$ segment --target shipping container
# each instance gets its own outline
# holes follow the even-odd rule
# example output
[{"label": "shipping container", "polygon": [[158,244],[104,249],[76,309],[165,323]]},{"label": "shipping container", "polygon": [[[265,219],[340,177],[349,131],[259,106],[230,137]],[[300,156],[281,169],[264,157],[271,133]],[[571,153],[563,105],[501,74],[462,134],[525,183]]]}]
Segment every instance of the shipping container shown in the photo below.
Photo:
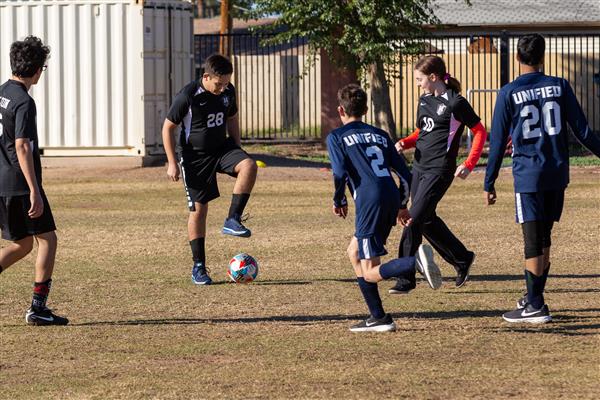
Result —
[{"label": "shipping container", "polygon": [[31,35],[39,36],[51,49],[48,68],[37,85],[33,86],[30,93],[37,103],[39,144],[45,156],[114,155],[149,156],[163,154],[161,128],[173,96],[187,83],[193,79],[193,12],[191,1],[165,0],[108,0],[104,1],[68,0],[38,0],[34,1],[0,0],[0,80],[4,83],[11,75],[9,52],[11,43]]}]

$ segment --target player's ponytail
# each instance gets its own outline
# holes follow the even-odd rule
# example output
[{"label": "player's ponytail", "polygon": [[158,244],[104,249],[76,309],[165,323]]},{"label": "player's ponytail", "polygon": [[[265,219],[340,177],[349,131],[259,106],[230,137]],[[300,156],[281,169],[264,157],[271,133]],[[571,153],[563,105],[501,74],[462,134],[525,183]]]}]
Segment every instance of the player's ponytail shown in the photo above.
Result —
[{"label": "player's ponytail", "polygon": [[457,93],[461,93],[461,83],[455,78],[454,78],[447,72],[445,62],[441,57],[431,55],[420,57],[415,66],[415,70],[418,70],[426,75],[435,74],[439,79],[443,80],[447,87]]}]

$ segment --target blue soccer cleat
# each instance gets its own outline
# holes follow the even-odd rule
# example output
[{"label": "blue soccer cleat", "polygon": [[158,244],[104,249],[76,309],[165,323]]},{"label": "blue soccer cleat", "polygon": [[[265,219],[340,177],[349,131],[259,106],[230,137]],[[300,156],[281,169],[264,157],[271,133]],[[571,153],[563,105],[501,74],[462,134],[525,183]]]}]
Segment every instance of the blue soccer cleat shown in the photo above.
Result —
[{"label": "blue soccer cleat", "polygon": [[236,214],[233,217],[225,219],[224,225],[222,229],[222,233],[225,234],[240,237],[251,237],[251,231],[242,224],[240,220],[240,216]]},{"label": "blue soccer cleat", "polygon": [[199,285],[210,285],[212,282],[212,280],[208,274],[206,267],[203,263],[195,263],[192,269],[192,280],[194,284]]}]

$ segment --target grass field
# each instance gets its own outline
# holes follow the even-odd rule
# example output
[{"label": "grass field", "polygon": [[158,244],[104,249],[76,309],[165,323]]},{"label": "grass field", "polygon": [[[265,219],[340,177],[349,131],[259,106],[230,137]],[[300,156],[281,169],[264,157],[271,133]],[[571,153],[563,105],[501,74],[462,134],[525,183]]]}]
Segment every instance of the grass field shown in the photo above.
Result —
[{"label": "grass field", "polygon": [[[269,167],[262,170],[248,209],[252,216],[247,225],[255,232],[249,240],[226,237],[219,233],[229,202],[233,179],[220,177],[222,197],[210,205],[207,247],[208,263],[217,284],[206,288],[191,285],[189,248],[185,234],[186,212],[182,184],[167,181],[164,168],[141,169],[114,164],[91,167],[53,167],[45,169],[45,185],[59,229],[59,251],[49,306],[72,319],[68,327],[36,328],[24,325],[24,313],[30,302],[33,255],[0,274],[0,399],[67,399],[318,398],[424,398],[435,399],[480,398],[593,399],[600,393],[600,176],[599,168],[574,168],[562,220],[554,230],[553,264],[545,295],[555,321],[545,326],[508,326],[499,315],[512,308],[523,290],[521,233],[513,217],[512,181],[509,170],[502,171],[498,185],[499,203],[493,207],[483,206],[482,172],[474,172],[467,181],[455,182],[439,207],[439,214],[477,256],[470,281],[461,289],[453,289],[454,271],[449,265],[439,262],[447,277],[441,290],[432,292],[422,280],[409,296],[387,295],[391,282],[379,284],[385,308],[393,314],[400,330],[389,334],[354,334],[347,328],[367,314],[344,251],[353,231],[353,219],[338,220],[330,212],[332,186],[329,173],[314,167]],[[226,283],[226,266],[231,256],[243,250],[255,256],[261,265],[258,281],[248,286]],[[396,252],[401,229],[394,229],[387,247],[392,255]]]}]

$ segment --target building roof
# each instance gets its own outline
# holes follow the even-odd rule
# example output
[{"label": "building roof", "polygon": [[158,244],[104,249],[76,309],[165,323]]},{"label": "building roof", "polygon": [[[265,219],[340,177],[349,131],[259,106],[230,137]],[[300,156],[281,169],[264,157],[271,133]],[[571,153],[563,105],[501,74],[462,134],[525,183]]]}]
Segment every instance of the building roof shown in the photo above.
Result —
[{"label": "building roof", "polygon": [[600,0],[471,0],[471,7],[462,0],[434,0],[434,12],[443,25],[472,26],[525,26],[529,27],[542,25],[565,26],[575,23],[581,24],[585,27],[594,26],[600,26]]}]

